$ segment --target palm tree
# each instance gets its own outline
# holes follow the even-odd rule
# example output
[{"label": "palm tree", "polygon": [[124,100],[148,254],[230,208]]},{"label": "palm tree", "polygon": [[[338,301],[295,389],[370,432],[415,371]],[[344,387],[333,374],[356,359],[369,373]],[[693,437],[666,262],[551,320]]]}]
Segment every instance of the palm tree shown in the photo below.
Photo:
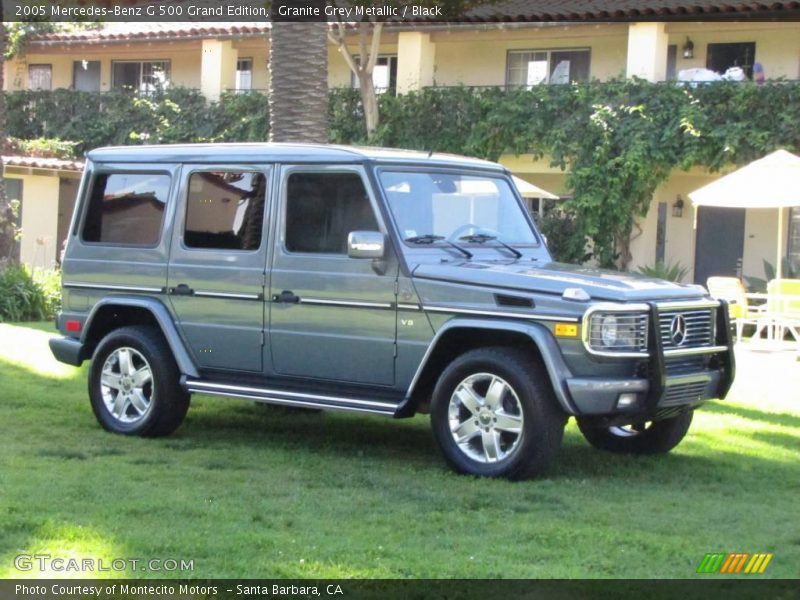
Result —
[{"label": "palm tree", "polygon": [[270,122],[269,140],[276,142],[295,142],[326,143],[328,139],[328,41],[327,36],[328,26],[326,22],[299,22],[277,21],[272,24],[269,64],[270,74],[269,96]]}]

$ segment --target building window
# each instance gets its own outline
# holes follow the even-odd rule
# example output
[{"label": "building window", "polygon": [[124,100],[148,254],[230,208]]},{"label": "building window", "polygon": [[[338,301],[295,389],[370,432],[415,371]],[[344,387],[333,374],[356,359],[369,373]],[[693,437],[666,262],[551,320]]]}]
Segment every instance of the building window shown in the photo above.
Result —
[{"label": "building window", "polygon": [[94,179],[82,235],[82,239],[87,242],[152,247],[158,244],[166,204],[170,187],[170,177],[164,174],[146,173],[116,173],[114,174],[97,174]]},{"label": "building window", "polygon": [[354,173],[294,173],[288,178],[285,235],[285,245],[289,252],[312,253],[347,254],[347,235],[352,231],[378,231],[378,225],[364,185],[360,176]]},{"label": "building window", "polygon": [[[395,89],[396,85],[397,67],[397,55],[385,55],[378,57],[373,73],[373,85],[377,93],[381,93]],[[351,85],[354,89],[359,87],[359,81],[357,76],[351,72]],[[355,57],[356,65],[360,62],[359,58]]]},{"label": "building window", "polygon": [[800,272],[800,207],[792,207],[790,211],[788,242],[788,260],[792,271],[796,273]]},{"label": "building window", "polygon": [[260,172],[246,172],[227,171],[223,172],[202,172],[192,173],[189,178],[184,239],[185,246],[192,248],[240,250],[257,250],[261,244],[266,194],[266,177]]},{"label": "building window", "polygon": [[724,74],[729,68],[736,67],[742,68],[747,78],[752,80],[753,74],[753,68],[756,46],[755,42],[749,42],[745,43],[714,43],[708,44],[706,68],[721,74]]},{"label": "building window", "polygon": [[152,93],[168,87],[170,74],[170,61],[165,60],[157,61],[112,61],[112,88],[133,90],[143,93]]},{"label": "building window", "polygon": [[506,85],[510,87],[517,87],[524,86],[530,88],[536,85],[547,84],[561,84],[566,83],[588,81],[590,70],[590,49],[580,49],[578,50],[516,50],[508,51],[507,60]]},{"label": "building window", "polygon": [[28,67],[28,88],[31,90],[52,90],[52,65],[48,64],[30,64]]},{"label": "building window", "polygon": [[73,89],[80,91],[99,92],[101,88],[101,65],[100,61],[93,61],[81,60],[79,61],[73,61]]},{"label": "building window", "polygon": [[235,90],[239,91],[242,90],[252,90],[253,62],[253,58],[241,58],[237,60],[237,64],[235,80]]}]

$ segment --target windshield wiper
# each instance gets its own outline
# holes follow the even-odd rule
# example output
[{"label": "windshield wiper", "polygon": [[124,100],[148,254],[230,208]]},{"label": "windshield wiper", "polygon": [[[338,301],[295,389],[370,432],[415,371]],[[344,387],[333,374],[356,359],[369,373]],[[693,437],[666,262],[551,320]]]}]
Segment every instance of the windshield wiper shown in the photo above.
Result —
[{"label": "windshield wiper", "polygon": [[469,243],[475,243],[482,244],[488,241],[496,241],[499,245],[508,250],[518,259],[522,258],[523,254],[519,251],[506,243],[500,240],[495,236],[484,234],[474,234],[470,235],[459,237],[459,241],[465,241]]},{"label": "windshield wiper", "polygon": [[474,255],[467,250],[448,240],[443,236],[428,234],[420,235],[407,238],[404,241],[409,243],[422,245],[427,244],[432,244],[435,242],[443,241],[450,246],[462,253],[466,258],[471,259]]}]

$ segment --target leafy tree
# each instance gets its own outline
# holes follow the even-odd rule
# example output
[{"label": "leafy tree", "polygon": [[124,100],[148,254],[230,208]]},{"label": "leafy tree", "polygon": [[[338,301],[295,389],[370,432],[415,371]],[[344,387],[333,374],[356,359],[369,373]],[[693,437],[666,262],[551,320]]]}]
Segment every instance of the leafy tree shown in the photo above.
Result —
[{"label": "leafy tree", "polygon": [[346,43],[347,25],[341,21],[336,21],[328,31],[329,40],[335,44],[351,71],[356,77],[358,82],[364,114],[367,135],[371,135],[379,123],[379,111],[373,76],[378,57],[383,23],[379,22],[358,22],[358,57],[352,54]]},{"label": "leafy tree", "polygon": [[[17,234],[16,227],[16,215],[7,198],[4,177],[4,164],[0,155],[0,261],[13,259],[13,251]],[[6,40],[5,22],[0,18],[0,92],[4,86],[4,60]],[[0,141],[6,138],[6,101],[4,93],[0,93]],[[3,16],[3,8],[0,2],[0,17]]]},{"label": "leafy tree", "polygon": [[[74,23],[52,22],[45,20],[31,20],[6,23],[0,18],[0,84],[0,91],[4,90],[4,61],[24,53],[26,43],[31,36],[58,31],[92,28],[98,27],[99,23],[81,22]],[[13,205],[7,197],[3,174],[5,170],[0,156],[0,260],[14,261],[19,259],[16,255],[16,241],[20,232],[16,226],[18,206]],[[0,93],[0,141],[4,147],[7,135],[6,128],[6,93]],[[0,5],[0,17],[3,17],[3,9]]]},{"label": "leafy tree", "polygon": [[[377,62],[384,23],[374,17],[354,23],[350,22],[345,23],[339,16],[328,31],[329,40],[333,43],[358,81],[366,129],[369,138],[380,124],[379,105],[374,85],[374,70]],[[381,7],[402,9],[411,5],[427,8],[438,7],[444,16],[451,20],[455,20],[474,6],[492,4],[499,0],[385,0]],[[365,8],[375,6],[372,0],[338,0],[327,0],[333,6],[343,5],[354,8],[360,7]],[[350,28],[356,28],[358,37],[358,55],[353,54],[347,44],[347,33]]]}]

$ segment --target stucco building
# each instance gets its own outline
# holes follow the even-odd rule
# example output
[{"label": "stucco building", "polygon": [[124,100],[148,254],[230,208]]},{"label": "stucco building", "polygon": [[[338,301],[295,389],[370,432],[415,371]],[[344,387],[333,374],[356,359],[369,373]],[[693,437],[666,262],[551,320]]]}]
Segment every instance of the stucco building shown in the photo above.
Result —
[{"label": "stucco building", "polygon": [[[429,86],[532,86],[636,76],[653,81],[674,80],[682,69],[707,68],[719,72],[738,65],[749,79],[759,64],[769,79],[800,80],[800,23],[782,17],[798,17],[790,2],[773,4],[704,2],[572,3],[554,0],[533,4],[513,1],[474,12],[470,23],[400,24],[386,26],[381,39],[380,58],[375,74],[376,88],[392,88],[399,94]],[[103,29],[44,35],[31,40],[23,54],[4,65],[7,90],[69,88],[99,92],[127,86],[146,92],[151,86],[165,84],[199,89],[211,101],[227,90],[264,90],[268,87],[269,27],[264,23],[108,23]],[[700,169],[677,171],[655,193],[648,215],[640,224],[642,232],[633,242],[633,266],[652,265],[658,259],[681,263],[691,271],[687,279],[703,281],[710,268],[763,277],[762,259],[774,260],[778,221],[775,210],[739,210],[696,218],[687,194],[719,176]],[[66,165],[32,166],[10,160],[5,173],[22,196],[23,260],[36,266],[54,265],[77,172]],[[564,172],[530,156],[505,155],[500,161],[517,175],[557,194],[568,195]],[[329,87],[357,85],[347,66],[333,44],[329,44]],[[800,209],[785,210],[787,254],[800,259]],[[726,227],[725,243],[714,242],[715,265],[709,265],[704,228],[716,224]],[[499,23],[493,15],[503,9],[509,20]],[[580,13],[564,8],[576,4],[587,5]],[[636,5],[635,9],[615,9],[611,7]]]}]

